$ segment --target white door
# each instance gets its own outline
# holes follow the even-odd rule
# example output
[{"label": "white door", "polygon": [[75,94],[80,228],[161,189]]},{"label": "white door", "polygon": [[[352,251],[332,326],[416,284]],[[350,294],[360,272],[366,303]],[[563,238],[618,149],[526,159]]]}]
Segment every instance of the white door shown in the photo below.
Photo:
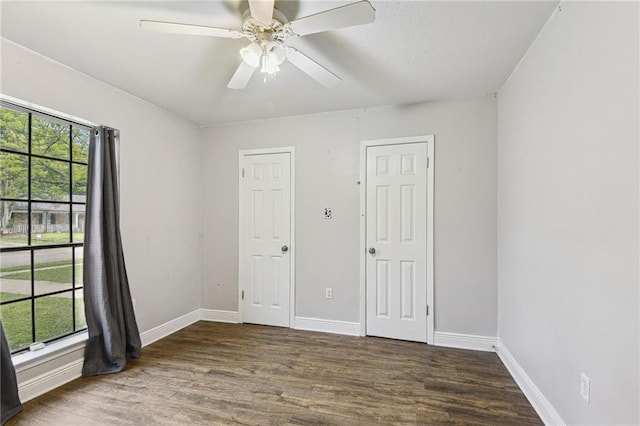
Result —
[{"label": "white door", "polygon": [[383,337],[423,342],[427,342],[427,142],[392,145],[368,146],[366,154],[366,291],[366,334]]},{"label": "white door", "polygon": [[241,156],[242,177],[240,183],[240,241],[239,280],[241,296],[242,322],[290,327],[290,295],[291,275],[290,271],[291,243],[291,152]]}]

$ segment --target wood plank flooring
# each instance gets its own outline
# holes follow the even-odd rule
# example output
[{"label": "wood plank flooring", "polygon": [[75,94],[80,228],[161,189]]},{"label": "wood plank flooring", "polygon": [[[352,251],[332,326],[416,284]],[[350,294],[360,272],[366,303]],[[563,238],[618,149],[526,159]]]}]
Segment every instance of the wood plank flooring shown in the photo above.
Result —
[{"label": "wood plank flooring", "polygon": [[244,324],[199,322],[143,349],[142,357],[121,374],[79,379],[25,404],[24,411],[7,425],[163,425],[260,424],[292,425],[457,424],[514,425],[543,424],[496,355],[489,353],[434,347],[423,344],[368,337],[354,337]]}]

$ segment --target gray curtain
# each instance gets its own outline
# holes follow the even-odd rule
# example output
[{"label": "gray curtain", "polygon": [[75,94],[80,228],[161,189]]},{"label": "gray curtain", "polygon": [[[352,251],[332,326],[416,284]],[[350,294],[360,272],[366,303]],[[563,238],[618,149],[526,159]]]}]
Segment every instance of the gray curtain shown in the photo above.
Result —
[{"label": "gray curtain", "polygon": [[138,328],[135,318],[125,265],[119,225],[118,144],[118,134],[116,130],[104,127],[99,127],[92,130],[89,155],[84,251],[84,299],[89,338],[86,347],[82,375],[87,376],[120,372],[125,369],[127,361],[139,358],[141,350],[141,342]]},{"label": "gray curtain", "polygon": [[22,410],[22,406],[18,394],[18,387],[15,370],[12,360],[10,350],[3,326],[2,322],[0,319],[1,339],[0,368],[0,395],[1,405],[0,409],[1,413],[1,423],[3,424]]}]

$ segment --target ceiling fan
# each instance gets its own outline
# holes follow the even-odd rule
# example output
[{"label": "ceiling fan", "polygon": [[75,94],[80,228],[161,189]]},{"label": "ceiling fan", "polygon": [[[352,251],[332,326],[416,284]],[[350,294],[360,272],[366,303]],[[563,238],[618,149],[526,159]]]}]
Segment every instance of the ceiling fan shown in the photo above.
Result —
[{"label": "ceiling fan", "polygon": [[322,85],[328,88],[336,87],[342,81],[339,77],[295,48],[286,45],[287,39],[327,31],[369,23],[375,21],[375,10],[368,1],[364,0],[331,9],[291,21],[282,13],[274,7],[274,0],[248,0],[249,8],[243,13],[241,31],[206,26],[146,20],[140,20],[141,27],[147,30],[156,32],[206,36],[236,39],[243,38],[250,40],[250,44],[240,50],[242,61],[226,87],[233,89],[244,89],[259,66],[261,72],[267,75],[276,73],[283,62],[287,60]]}]

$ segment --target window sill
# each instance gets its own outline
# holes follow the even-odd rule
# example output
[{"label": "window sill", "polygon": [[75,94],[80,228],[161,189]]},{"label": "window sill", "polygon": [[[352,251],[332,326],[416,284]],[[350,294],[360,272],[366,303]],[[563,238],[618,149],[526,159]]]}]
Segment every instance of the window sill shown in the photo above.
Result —
[{"label": "window sill", "polygon": [[85,330],[84,332],[76,334],[60,340],[49,343],[41,350],[24,352],[13,356],[12,360],[17,373],[40,365],[80,349],[84,349],[85,344],[88,339],[88,334]]}]

